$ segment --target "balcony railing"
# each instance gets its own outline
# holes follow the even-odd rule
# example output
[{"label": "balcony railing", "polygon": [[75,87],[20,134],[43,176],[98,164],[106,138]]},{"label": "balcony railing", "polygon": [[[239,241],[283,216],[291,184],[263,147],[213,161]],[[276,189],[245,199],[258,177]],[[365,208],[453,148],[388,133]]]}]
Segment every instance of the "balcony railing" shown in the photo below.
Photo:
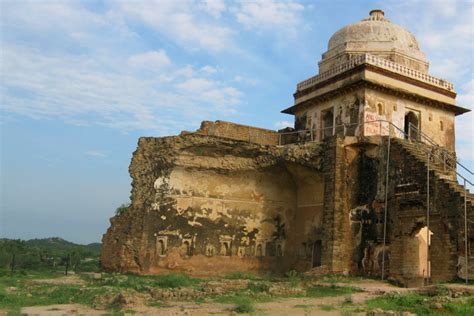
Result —
[{"label": "balcony railing", "polygon": [[454,88],[453,84],[443,79],[438,78],[402,65],[370,54],[363,54],[354,57],[347,61],[323,73],[319,74],[301,82],[297,86],[297,91],[303,90],[337,75],[343,73],[360,65],[365,64],[372,65],[407,77],[426,83],[448,90],[452,91]]}]

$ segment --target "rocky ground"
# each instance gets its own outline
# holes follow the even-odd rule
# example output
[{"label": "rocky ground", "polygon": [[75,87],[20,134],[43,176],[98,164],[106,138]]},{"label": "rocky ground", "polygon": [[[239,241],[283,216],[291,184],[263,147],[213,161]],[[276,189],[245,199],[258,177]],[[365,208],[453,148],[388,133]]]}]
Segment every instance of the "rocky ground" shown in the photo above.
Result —
[{"label": "rocky ground", "polygon": [[72,276],[39,277],[35,275],[18,277],[0,276],[0,315],[18,314],[35,315],[104,315],[108,314],[129,315],[227,315],[241,314],[262,315],[474,315],[474,285],[447,284],[417,288],[401,288],[378,280],[336,276],[312,277],[295,275],[279,278],[235,274],[213,279],[196,279],[181,275],[157,276],[142,276],[94,273]]}]

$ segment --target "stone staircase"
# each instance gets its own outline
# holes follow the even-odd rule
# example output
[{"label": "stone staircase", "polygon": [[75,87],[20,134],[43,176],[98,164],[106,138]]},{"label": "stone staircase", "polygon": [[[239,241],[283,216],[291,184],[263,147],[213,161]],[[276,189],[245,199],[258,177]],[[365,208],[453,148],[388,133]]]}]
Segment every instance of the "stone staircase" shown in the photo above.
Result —
[{"label": "stone staircase", "polygon": [[[464,219],[464,212],[465,194],[466,196],[466,200],[468,224],[468,229],[471,239],[474,234],[474,194],[466,189],[466,193],[464,186],[458,183],[457,176],[452,167],[446,167],[443,162],[435,159],[430,159],[430,177],[431,181],[436,181],[446,187],[458,197],[461,214],[460,214]],[[400,146],[408,159],[414,159],[426,168],[428,163],[428,153],[433,151],[432,146],[417,142],[413,142],[403,139],[393,138],[391,143],[395,146]],[[458,277],[465,278],[466,269],[465,266],[465,257],[459,256],[459,265]],[[468,279],[474,279],[474,256],[472,253],[469,257]],[[472,182],[472,178],[468,179]]]},{"label": "stone staircase", "polygon": [[[450,166],[445,167],[443,163],[435,159],[430,159],[430,176],[434,177],[436,181],[440,181],[445,185],[449,187],[452,191],[456,192],[460,199],[464,199],[464,186],[458,183],[456,174]],[[417,142],[412,142],[404,139],[392,138],[392,143],[402,147],[408,157],[410,157],[427,166],[428,158],[428,153],[432,150],[431,146]],[[468,207],[472,212],[472,207],[474,204],[474,193],[472,193],[468,190],[466,190],[466,194]]]}]

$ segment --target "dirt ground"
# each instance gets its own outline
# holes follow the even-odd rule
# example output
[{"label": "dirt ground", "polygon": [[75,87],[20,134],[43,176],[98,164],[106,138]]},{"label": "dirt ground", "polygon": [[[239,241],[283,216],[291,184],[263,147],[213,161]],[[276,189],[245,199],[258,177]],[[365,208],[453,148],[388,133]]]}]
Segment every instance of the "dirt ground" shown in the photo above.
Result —
[{"label": "dirt ground", "polygon": [[[255,311],[252,315],[346,315],[367,315],[363,308],[357,309],[358,306],[362,307],[367,300],[389,293],[403,294],[413,292],[426,291],[430,288],[400,288],[387,283],[374,280],[363,280],[349,285],[362,291],[346,295],[318,298],[305,297],[277,298],[269,302],[255,304]],[[121,315],[161,315],[165,316],[186,315],[236,315],[233,304],[225,304],[213,302],[173,301],[165,301],[161,306],[157,307],[136,304],[123,309]],[[110,310],[100,310],[77,304],[57,304],[55,305],[23,307],[21,313],[27,315],[49,315],[53,316],[66,315],[111,315]],[[32,280],[37,283],[54,285],[61,284],[83,284],[83,280],[76,276],[59,278]],[[447,287],[468,290],[474,295],[474,287],[452,284]],[[336,286],[348,286],[348,283],[335,283]],[[348,299],[351,303],[349,309],[345,304]]]},{"label": "dirt ground", "polygon": [[[255,315],[262,315],[341,315],[341,307],[348,296],[335,296],[337,297],[313,298],[288,298],[276,299],[270,302],[258,303],[255,306],[256,310]],[[126,315],[160,315],[164,316],[187,315],[199,316],[210,315],[237,315],[232,310],[233,304],[184,302],[170,301],[161,307],[139,306],[132,306],[123,313]],[[49,315],[53,316],[66,315],[101,315],[110,314],[110,312],[92,309],[87,307],[76,304],[64,304],[62,305],[56,305],[25,307],[21,309],[21,313],[28,315]],[[409,291],[412,289],[405,289],[393,286],[386,283],[368,280],[358,284],[351,284],[351,286],[358,288],[365,292],[355,293],[350,295],[353,304],[361,304],[370,299],[388,292],[398,292]],[[75,284],[81,280],[75,277],[70,278],[37,280],[43,283],[60,284]],[[351,313],[351,315],[365,315],[365,311],[360,313]],[[341,282],[340,286],[348,285]],[[332,306],[330,311],[328,306]]]},{"label": "dirt ground", "polygon": [[[256,315],[341,315],[341,310],[336,307],[332,310],[326,311],[324,307],[330,305],[334,306],[341,305],[345,298],[343,297],[329,297],[327,298],[292,298],[280,299],[270,302],[256,304]],[[232,310],[233,304],[207,303],[198,304],[193,302],[169,302],[166,306],[160,307],[138,306],[131,307],[129,312],[125,311],[124,315],[157,315],[164,316],[187,315],[199,316],[212,315],[237,315]],[[21,309],[21,314],[32,315],[49,315],[53,316],[66,315],[101,315],[110,314],[110,312],[104,311],[99,311],[75,304],[65,304],[63,305],[57,305],[26,307]],[[356,301],[361,302],[374,296],[363,293],[357,293],[352,296]],[[364,311],[359,315],[365,315]]]}]

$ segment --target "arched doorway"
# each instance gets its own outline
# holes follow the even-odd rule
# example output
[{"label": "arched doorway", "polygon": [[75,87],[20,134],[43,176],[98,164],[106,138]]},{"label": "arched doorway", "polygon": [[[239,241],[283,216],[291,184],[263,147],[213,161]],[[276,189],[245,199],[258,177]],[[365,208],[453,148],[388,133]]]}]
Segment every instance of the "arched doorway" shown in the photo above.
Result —
[{"label": "arched doorway", "polygon": [[322,252],[322,241],[320,240],[318,240],[314,242],[312,252],[312,267],[317,267],[321,266]]},{"label": "arched doorway", "polygon": [[404,118],[404,131],[406,135],[405,138],[408,138],[414,140],[418,140],[419,138],[419,132],[418,132],[420,127],[419,124],[419,119],[417,115],[413,112],[411,111],[407,113],[406,114]]},{"label": "arched doorway", "polygon": [[157,254],[161,256],[164,255],[165,255],[165,248],[164,241],[160,239],[160,240],[157,241],[156,250]]},{"label": "arched doorway", "polygon": [[181,253],[186,256],[190,256],[191,254],[191,245],[189,241],[185,240],[182,244],[181,249]]},{"label": "arched doorway", "polygon": [[323,133],[322,133],[324,138],[329,137],[333,135],[334,123],[334,119],[333,110],[328,110],[330,111],[326,111],[323,115]]},{"label": "arched doorway", "polygon": [[431,243],[431,237],[434,233],[425,226],[424,226],[415,230],[410,236],[406,236],[403,241],[403,266],[402,268],[404,277],[409,280],[413,281],[420,280],[427,280],[431,278],[431,262],[428,254]]}]

